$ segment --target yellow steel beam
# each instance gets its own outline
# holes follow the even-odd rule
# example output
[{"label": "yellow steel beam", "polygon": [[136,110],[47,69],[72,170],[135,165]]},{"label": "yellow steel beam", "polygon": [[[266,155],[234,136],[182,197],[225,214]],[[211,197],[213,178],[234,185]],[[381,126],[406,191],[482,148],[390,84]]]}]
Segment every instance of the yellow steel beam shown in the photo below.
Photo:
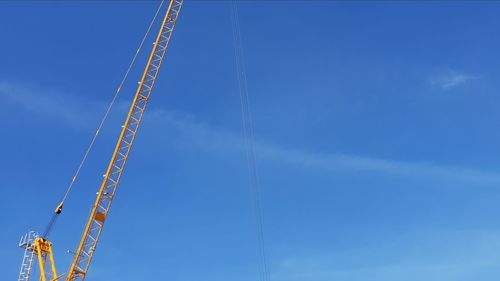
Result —
[{"label": "yellow steel beam", "polygon": [[[39,263],[40,271],[40,277],[41,281],[47,281],[47,274],[52,275],[53,279],[48,280],[50,281],[57,280],[57,272],[52,249],[52,243],[42,238],[35,238],[35,250],[36,250]],[[46,271],[46,264],[45,266],[47,255],[49,259],[51,270],[48,274]]]},{"label": "yellow steel beam", "polygon": [[145,110],[156,81],[157,76],[172,35],[179,13],[183,4],[183,0],[171,0],[160,30],[158,35],[130,109],[114,152],[90,215],[77,251],[66,280],[68,281],[81,280],[85,279],[103,228],[104,224],[106,220],[114,197],[138,130]]}]

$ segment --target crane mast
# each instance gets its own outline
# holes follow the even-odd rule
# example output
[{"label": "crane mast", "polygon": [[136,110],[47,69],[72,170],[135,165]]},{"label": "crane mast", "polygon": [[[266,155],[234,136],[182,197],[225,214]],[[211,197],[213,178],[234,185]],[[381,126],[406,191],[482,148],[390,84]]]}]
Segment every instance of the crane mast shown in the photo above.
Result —
[{"label": "crane mast", "polygon": [[[108,215],[126,164],[150,97],[179,15],[184,0],[171,0],[154,45],[131,106],[113,154],[97,196],[70,269],[66,278],[67,281],[84,280],[86,277]],[[25,254],[25,261],[21,268],[21,274],[18,280],[28,281],[33,263],[33,256],[38,257],[41,273],[40,280],[60,280],[61,276],[57,276],[51,248],[52,244],[43,238],[33,238],[35,242],[27,242],[23,244],[26,251],[32,251],[32,254]],[[50,264],[46,275],[45,264],[48,256]]]}]

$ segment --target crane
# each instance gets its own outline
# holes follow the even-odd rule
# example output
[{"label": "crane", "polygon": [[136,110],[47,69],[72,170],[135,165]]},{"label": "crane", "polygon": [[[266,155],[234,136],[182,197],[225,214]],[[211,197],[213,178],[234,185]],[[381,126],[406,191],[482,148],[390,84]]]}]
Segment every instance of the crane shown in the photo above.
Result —
[{"label": "crane", "polygon": [[[65,279],[66,281],[85,280],[103,229],[130,153],[151,95],[162,63],[183,4],[184,0],[171,0],[157,36],[134,98],[114,151],[90,214],[73,261]],[[52,242],[32,231],[22,237],[19,245],[25,249],[18,281],[29,281],[35,260],[38,260],[41,281],[52,281],[61,280],[65,275],[58,275],[52,249]],[[64,202],[60,202],[55,211],[56,216],[61,213]]]}]

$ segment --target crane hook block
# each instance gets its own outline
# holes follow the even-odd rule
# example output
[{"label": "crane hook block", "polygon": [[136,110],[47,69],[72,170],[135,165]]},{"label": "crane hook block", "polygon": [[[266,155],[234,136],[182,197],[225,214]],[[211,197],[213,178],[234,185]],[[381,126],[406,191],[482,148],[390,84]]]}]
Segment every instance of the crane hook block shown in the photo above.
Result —
[{"label": "crane hook block", "polygon": [[55,212],[55,213],[59,215],[62,211],[64,203],[65,202],[62,202],[56,207]]}]

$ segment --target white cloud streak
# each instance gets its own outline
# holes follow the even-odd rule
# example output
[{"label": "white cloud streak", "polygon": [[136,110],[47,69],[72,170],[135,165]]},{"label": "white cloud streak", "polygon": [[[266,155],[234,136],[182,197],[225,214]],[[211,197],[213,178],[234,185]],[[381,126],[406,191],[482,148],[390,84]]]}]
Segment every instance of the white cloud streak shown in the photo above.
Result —
[{"label": "white cloud streak", "polygon": [[[422,162],[409,162],[342,154],[316,153],[294,149],[290,149],[264,142],[256,142],[255,148],[259,158],[277,163],[293,165],[304,168],[327,171],[351,171],[372,172],[416,178],[464,182],[495,185],[500,183],[500,174],[474,169],[441,165]],[[205,124],[197,122],[191,117],[187,118],[180,117],[178,113],[161,110],[151,112],[150,117],[160,124],[156,126],[171,126],[178,132],[177,137],[182,138],[182,143],[196,146],[202,149],[210,149],[222,152],[241,150],[243,145],[243,140],[241,136],[227,131],[214,129]]]},{"label": "white cloud streak", "polygon": [[43,91],[36,90],[22,86],[4,82],[0,82],[0,98],[27,111],[65,124],[70,126],[74,129],[90,129],[95,123],[89,123],[89,120],[94,120],[94,112],[99,109],[104,108],[99,103],[91,102],[87,102],[83,100],[79,100],[73,97],[54,92],[42,90]]},{"label": "white cloud streak", "polygon": [[376,281],[400,280],[417,281],[424,280],[433,281],[470,280],[482,273],[496,272],[496,266],[500,261],[498,232],[449,229],[427,229],[413,232],[409,234],[398,234],[391,238],[376,242],[372,245],[365,245],[334,253],[325,253],[321,255],[305,255],[284,258],[276,264],[273,277],[274,281],[328,281],[332,280],[359,281],[371,280]]},{"label": "white cloud streak", "polygon": [[472,75],[458,72],[450,69],[437,74],[432,75],[429,79],[431,85],[436,86],[445,91],[465,84],[473,80],[477,79],[477,76]]},{"label": "white cloud streak", "polygon": [[[340,171],[371,172],[415,178],[465,182],[496,185],[500,183],[500,174],[476,169],[457,167],[421,162],[412,162],[366,157],[344,154],[318,153],[295,149],[289,149],[279,145],[275,145],[267,142],[260,141],[255,144],[256,151],[260,159],[272,162],[325,171]],[[94,129],[94,121],[90,125],[88,120],[97,121],[95,108],[102,107],[92,102],[84,102],[66,96],[43,92],[35,92],[5,83],[0,83],[0,97],[9,100],[20,107],[26,110],[48,118],[55,118],[74,128],[90,130]],[[178,143],[206,150],[215,150],[220,153],[240,152],[243,146],[243,140],[240,134],[213,128],[206,124],[199,122],[194,118],[178,112],[162,110],[155,110],[148,112],[146,118],[153,122],[158,122],[157,126],[171,131],[164,135],[182,140]]]}]

